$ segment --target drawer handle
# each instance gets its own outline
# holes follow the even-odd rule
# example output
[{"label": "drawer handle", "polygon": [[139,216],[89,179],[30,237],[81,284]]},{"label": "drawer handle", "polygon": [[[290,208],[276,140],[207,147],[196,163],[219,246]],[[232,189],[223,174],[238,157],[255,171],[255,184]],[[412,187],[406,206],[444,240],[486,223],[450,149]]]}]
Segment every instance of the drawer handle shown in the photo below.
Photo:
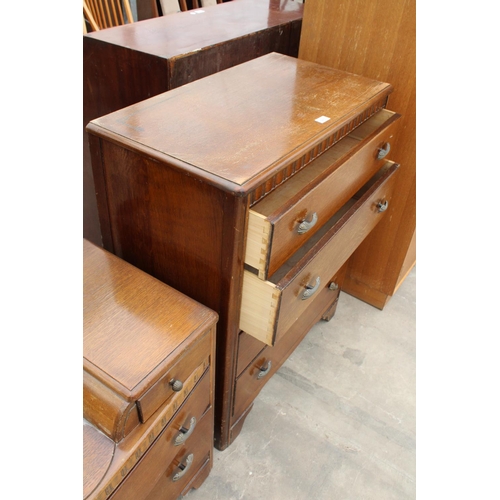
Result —
[{"label": "drawer handle", "polygon": [[306,289],[304,292],[302,296],[302,300],[305,300],[309,298],[319,289],[320,285],[320,277],[318,276],[314,285],[306,285]]},{"label": "drawer handle", "polygon": [[174,446],[178,446],[184,443],[190,437],[193,432],[197,422],[195,417],[192,417],[190,421],[190,425],[189,429],[185,428],[186,427],[181,427],[180,432],[175,439],[174,444]]},{"label": "drawer handle", "polygon": [[172,386],[172,390],[176,392],[182,391],[183,385],[182,381],[174,379],[173,379],[168,383]]},{"label": "drawer handle", "polygon": [[317,213],[315,212],[314,212],[311,217],[311,221],[309,221],[305,220],[300,223],[297,229],[298,234],[303,234],[307,232],[317,223],[318,219]]},{"label": "drawer handle", "polygon": [[381,202],[381,201],[377,203],[377,211],[380,212],[384,212],[388,207],[388,201],[386,200],[383,202]]},{"label": "drawer handle", "polygon": [[390,143],[386,143],[382,148],[378,148],[378,152],[377,157],[378,160],[383,159],[390,151]]},{"label": "drawer handle", "polygon": [[338,284],[332,281],[329,285],[329,287],[328,285],[329,290],[335,291],[339,289]]},{"label": "drawer handle", "polygon": [[187,472],[191,466],[193,462],[194,458],[194,456],[192,453],[187,456],[185,465],[181,463],[177,468],[182,469],[174,475],[172,479],[174,482],[177,481],[183,477]]},{"label": "drawer handle", "polygon": [[261,366],[260,371],[257,377],[258,379],[262,379],[264,377],[268,374],[270,370],[272,365],[271,361],[270,359],[267,363],[266,367],[262,367]]}]

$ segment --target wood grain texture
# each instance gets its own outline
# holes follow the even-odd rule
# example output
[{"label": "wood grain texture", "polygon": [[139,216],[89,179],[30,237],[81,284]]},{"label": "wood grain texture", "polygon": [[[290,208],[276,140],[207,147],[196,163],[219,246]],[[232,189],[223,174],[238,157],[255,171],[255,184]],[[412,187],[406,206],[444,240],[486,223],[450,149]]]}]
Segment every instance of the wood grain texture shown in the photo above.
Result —
[{"label": "wood grain texture", "polygon": [[124,26],[123,29],[109,29],[105,32],[88,34],[88,37],[115,45],[161,57],[166,60],[199,51],[228,41],[247,36],[260,31],[275,27],[285,26],[292,21],[298,21],[302,19],[303,8],[301,4],[285,0],[239,0],[205,8],[204,13],[195,15],[191,12],[182,12],[175,16],[163,16],[147,20],[143,23]]},{"label": "wood grain texture", "polygon": [[335,218],[331,223],[327,222],[317,234],[318,240],[311,238],[302,248],[304,255],[294,255],[293,260],[298,259],[291,269],[283,275],[278,271],[267,281],[262,280],[249,271],[244,271],[240,324],[240,329],[269,345],[274,345],[315,301],[317,292],[305,301],[302,298],[307,286],[311,286],[319,279],[319,287],[327,287],[333,275],[340,269],[362,241],[382,219],[385,213],[377,210],[376,206],[379,201],[390,202],[398,166],[391,162],[387,162],[381,170],[381,176],[370,186],[359,200],[354,203],[340,219]]},{"label": "wood grain texture", "polygon": [[[213,412],[211,411],[199,422],[199,428],[194,431],[199,433],[198,437],[187,446],[180,450],[172,462],[166,469],[147,496],[141,496],[146,500],[177,500],[180,494],[187,489],[190,489],[192,483],[195,479],[197,472],[207,466],[212,467],[213,448],[213,444],[210,438],[212,430]],[[193,461],[191,466],[180,480],[173,482],[172,478],[177,473],[181,472],[179,465],[185,465],[187,456],[193,454]],[[138,496],[126,496],[118,498],[125,500],[135,500]]]},{"label": "wood grain texture", "polygon": [[[402,164],[389,214],[353,255],[344,285],[345,290],[361,299],[381,308],[396,290],[415,229],[416,130],[416,49],[415,0],[359,0],[345,1],[309,0],[305,3],[299,58],[389,82],[394,86],[394,91],[389,100],[388,108],[402,115],[400,132],[391,152],[391,159]],[[372,297],[377,297],[376,304]]]},{"label": "wood grain texture", "polygon": [[[260,393],[266,382],[283,364],[309,331],[310,327],[320,320],[324,315],[329,313],[333,305],[338,300],[338,291],[333,291],[324,286],[320,291],[312,307],[307,308],[299,318],[283,336],[279,343],[274,346],[268,346],[260,352],[245,370],[239,376],[236,382],[236,391],[234,400],[233,419],[234,423],[231,429],[231,440],[235,439],[240,431],[244,421],[253,404],[255,397]],[[262,367],[267,365],[270,360],[271,368],[268,374],[262,379],[257,378]],[[342,282],[343,267],[332,279]]]},{"label": "wood grain texture", "polygon": [[[189,400],[191,408],[183,413],[183,418],[179,418],[161,433],[137,465],[120,485],[114,494],[113,500],[132,500],[138,498],[145,498],[149,491],[153,491],[155,485],[168,475],[171,487],[180,486],[172,483],[169,471],[177,467],[178,457],[182,458],[191,452],[196,450],[205,457],[212,451],[211,440],[213,433],[213,412],[211,408],[207,413],[208,393],[203,395],[203,389],[208,390],[208,376],[202,380],[204,387],[200,387]],[[185,424],[189,426],[189,418],[192,414],[196,419],[196,424],[192,434],[182,445],[174,446],[173,442],[179,433],[179,429]],[[162,499],[178,499],[173,491],[169,491]],[[199,468],[201,464],[193,463],[190,475],[194,475]],[[187,476],[183,482],[184,486],[188,480]]]},{"label": "wood grain texture", "polygon": [[140,22],[96,32],[83,37],[83,182],[83,236],[96,244],[101,244],[101,235],[90,154],[85,126],[94,119],[184,84],[267,53],[274,51],[294,56],[298,54],[303,5],[285,0],[239,0],[205,8],[203,15],[193,15],[188,12],[148,19],[157,15],[155,2],[141,1],[138,6],[139,19],[147,19]]},{"label": "wood grain texture", "polygon": [[[292,58],[288,56],[272,53],[171,91],[149,99],[146,105],[140,103],[92,121],[93,130],[104,129],[108,134],[123,137],[144,147],[193,166],[200,177],[205,173],[228,182],[234,191],[248,192],[256,183],[283,167],[286,159],[302,149],[308,149],[332,134],[366,107],[371,100],[378,100],[392,91],[390,85]],[[222,136],[225,147],[214,148],[214,144],[219,144]],[[315,121],[322,116],[330,118],[324,123]],[[164,116],[177,116],[175,121],[165,120]]]},{"label": "wood grain texture", "polygon": [[172,363],[171,356],[185,349],[189,343],[193,342],[212,325],[217,317],[215,313],[111,254],[84,240],[84,327],[83,350],[84,358],[88,363],[88,371],[99,378],[98,369],[108,374],[122,389],[123,393],[135,394],[142,393],[152,385],[168,364]]},{"label": "wood grain texture", "polygon": [[205,360],[212,349],[210,332],[217,319],[216,313],[84,239],[84,308],[83,348],[84,386],[84,417],[113,440],[119,442],[142,422],[146,421],[164,403],[177,394],[172,391],[169,381],[173,378],[183,382],[203,364],[202,373],[209,365]]},{"label": "wood grain texture", "polygon": [[[120,257],[219,313],[216,349],[215,423],[214,434],[216,447],[223,451],[231,442],[239,416],[233,415],[235,383],[238,367],[238,339],[248,213],[251,203],[289,177],[279,176],[282,170],[295,163],[298,170],[310,168],[325,150],[319,147],[332,137],[331,147],[383,107],[392,89],[390,85],[325,68],[286,56],[273,53],[215,74],[92,121],[87,128],[90,134],[103,237],[106,247]],[[313,121],[326,110],[331,111],[327,124]],[[324,311],[315,310],[314,314],[305,314],[309,321],[320,316]],[[275,117],[283,111],[287,116]],[[337,269],[331,269],[330,279]]]},{"label": "wood grain texture", "polygon": [[[213,434],[213,430],[210,426],[201,432],[198,423],[204,420],[213,420],[211,400],[212,396],[210,370],[206,370],[195,383],[194,378],[190,377],[186,384],[190,387],[190,396],[180,403],[173,415],[171,405],[166,403],[160,408],[147,423],[138,427],[128,436],[115,446],[113,458],[99,484],[86,499],[89,500],[103,500],[109,497],[111,493],[116,494],[116,498],[143,498],[173,461],[178,453],[186,450],[186,447],[197,441],[201,434],[208,434],[201,436],[202,441],[211,441]],[[192,433],[183,445],[175,446],[174,441],[182,426],[189,426],[193,416],[197,422]],[[164,497],[173,500],[178,497],[172,495]],[[211,450],[211,446],[206,446],[205,454]],[[85,468],[84,473],[84,478],[88,472]]]},{"label": "wood grain texture", "polygon": [[114,391],[109,385],[104,384],[85,370],[83,372],[83,415],[86,420],[114,441],[119,442],[139,424],[139,416],[135,402]]},{"label": "wood grain texture", "polygon": [[83,424],[83,463],[84,474],[83,479],[83,499],[87,498],[98,486],[106,473],[112,461],[115,448],[115,443],[109,438],[97,430],[95,427],[84,421]]},{"label": "wood grain texture", "polygon": [[[320,227],[369,180],[383,164],[384,159],[377,159],[378,151],[396,135],[398,115],[386,110],[381,110],[352,133],[331,148],[306,168],[251,208],[249,219],[249,231],[247,247],[245,262],[259,270],[259,278],[266,279],[274,273],[293,253],[313,236]],[[315,213],[318,221],[305,234],[298,234],[297,229],[304,220],[310,221]],[[262,243],[259,248],[257,235],[264,235],[259,239]],[[264,218],[272,228],[262,223]],[[251,233],[256,234],[252,239]]]}]

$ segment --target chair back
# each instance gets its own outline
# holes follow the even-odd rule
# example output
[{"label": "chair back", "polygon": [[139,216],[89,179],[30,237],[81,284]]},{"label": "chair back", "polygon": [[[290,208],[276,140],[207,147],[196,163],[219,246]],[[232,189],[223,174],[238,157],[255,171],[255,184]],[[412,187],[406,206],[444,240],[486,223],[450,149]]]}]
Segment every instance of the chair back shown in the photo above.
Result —
[{"label": "chair back", "polygon": [[[84,15],[88,21],[92,29],[95,31],[134,22],[129,0],[83,0],[84,11]],[[91,25],[94,24],[95,28]]]},{"label": "chair back", "polygon": [[[167,15],[183,11],[183,12],[188,10],[187,4],[186,0],[159,0],[161,5],[162,15]],[[223,0],[192,0],[192,8],[197,9],[201,7],[206,7],[222,3]]]}]

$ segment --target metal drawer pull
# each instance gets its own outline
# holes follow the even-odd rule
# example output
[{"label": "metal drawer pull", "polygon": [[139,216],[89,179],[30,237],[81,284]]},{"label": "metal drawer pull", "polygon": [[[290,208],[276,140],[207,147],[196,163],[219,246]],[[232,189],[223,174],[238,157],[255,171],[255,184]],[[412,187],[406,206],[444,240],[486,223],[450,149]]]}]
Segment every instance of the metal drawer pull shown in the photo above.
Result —
[{"label": "metal drawer pull", "polygon": [[186,459],[186,463],[185,465],[181,463],[178,467],[181,471],[175,474],[172,479],[174,482],[177,481],[182,478],[184,474],[188,471],[192,464],[194,459],[194,456],[191,452]]},{"label": "metal drawer pull", "polygon": [[175,439],[174,444],[174,446],[178,446],[182,444],[190,437],[193,432],[197,422],[195,417],[192,417],[190,421],[190,425],[189,429],[185,428],[186,427],[181,427],[180,432]]},{"label": "metal drawer pull", "polygon": [[388,201],[386,200],[383,202],[381,202],[381,201],[377,203],[377,211],[380,212],[384,212],[388,207]]},{"label": "metal drawer pull", "polygon": [[329,285],[329,287],[328,285],[329,290],[335,291],[339,289],[338,284],[332,281]]},{"label": "metal drawer pull", "polygon": [[257,377],[259,379],[261,379],[266,376],[269,372],[271,368],[272,364],[270,360],[267,362],[267,366],[265,367],[260,368],[260,371]]},{"label": "metal drawer pull", "polygon": [[318,217],[316,212],[315,211],[312,215],[311,221],[309,221],[305,220],[300,223],[297,229],[298,234],[303,234],[310,230],[317,222],[318,221]]},{"label": "metal drawer pull", "polygon": [[318,289],[320,285],[320,277],[318,277],[317,276],[315,285],[306,285],[306,289],[303,294],[302,296],[302,300],[305,300],[311,297]]},{"label": "metal drawer pull", "polygon": [[383,159],[390,151],[390,143],[386,143],[382,148],[378,148],[378,152],[377,157],[378,160]]},{"label": "metal drawer pull", "polygon": [[182,390],[183,386],[183,385],[182,381],[174,379],[171,379],[169,383],[172,387],[173,391],[178,392]]}]

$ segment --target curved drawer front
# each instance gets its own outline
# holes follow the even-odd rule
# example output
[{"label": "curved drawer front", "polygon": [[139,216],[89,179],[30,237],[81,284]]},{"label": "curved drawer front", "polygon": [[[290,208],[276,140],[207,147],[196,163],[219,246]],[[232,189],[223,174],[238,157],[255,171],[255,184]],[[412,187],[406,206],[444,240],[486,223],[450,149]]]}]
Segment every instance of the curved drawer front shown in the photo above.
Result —
[{"label": "curved drawer front", "polygon": [[330,279],[351,255],[357,247],[381,219],[385,212],[391,197],[394,180],[398,165],[392,162],[387,161],[377,174],[367,183],[358,199],[353,198],[309,242],[309,246],[305,245],[283,266],[274,274],[270,281],[265,281],[245,269],[244,274],[240,320],[240,329],[269,345],[273,345],[313,303],[321,290],[330,286]]},{"label": "curved drawer front", "polygon": [[258,271],[259,278],[267,279],[301,246],[319,230],[376,172],[384,162],[383,157],[388,153],[399,122],[399,114],[383,109],[300,172],[250,209],[245,262]]},{"label": "curved drawer front", "polygon": [[[147,421],[150,417],[165,401],[169,400],[175,395],[182,393],[184,398],[187,398],[189,394],[184,387],[186,381],[203,359],[210,350],[210,340],[209,329],[200,340],[181,355],[177,362],[168,370],[162,378],[141,397],[137,401],[140,417],[142,422]],[[204,369],[208,367],[208,359],[204,366]],[[173,386],[173,381],[177,381],[177,386]]]},{"label": "curved drawer front", "polygon": [[[196,436],[193,440],[184,447],[180,449],[168,466],[165,469],[156,483],[147,496],[141,497],[147,500],[161,500],[176,499],[182,494],[186,494],[189,489],[190,484],[202,468],[211,466],[210,460],[212,455],[213,443],[213,410],[210,410],[202,419],[199,424],[199,429]],[[133,500],[137,500],[136,496]]]},{"label": "curved drawer front", "polygon": [[134,500],[145,496],[161,478],[169,467],[176,468],[172,463],[178,455],[187,455],[190,449],[200,441],[208,440],[210,443],[213,435],[212,422],[204,425],[208,428],[203,429],[202,421],[211,421],[212,410],[206,412],[210,407],[210,377],[207,371],[189,398],[176,414],[168,425],[161,433],[138,463],[130,472],[114,493],[113,500]]}]

